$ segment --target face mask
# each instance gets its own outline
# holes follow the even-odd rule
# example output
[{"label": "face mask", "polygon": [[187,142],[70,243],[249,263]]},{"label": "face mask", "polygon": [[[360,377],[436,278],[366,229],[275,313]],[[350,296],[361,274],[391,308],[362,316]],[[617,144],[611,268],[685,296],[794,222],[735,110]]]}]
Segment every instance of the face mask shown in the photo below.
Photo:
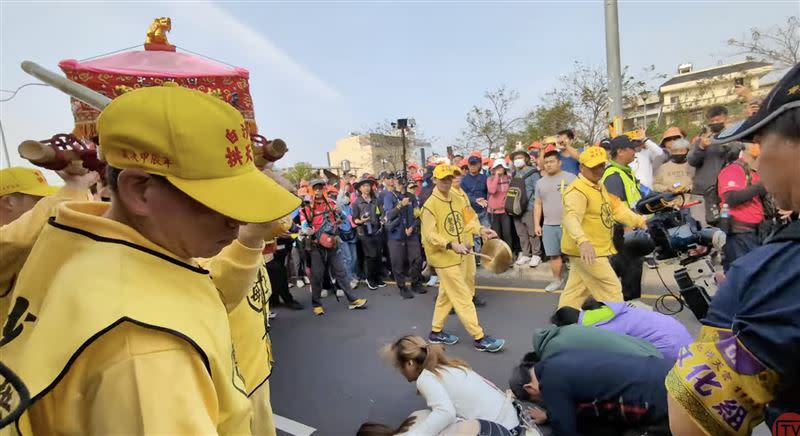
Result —
[{"label": "face mask", "polygon": [[671,161],[675,163],[681,164],[687,161],[687,155],[685,154],[675,154],[671,155]]},{"label": "face mask", "polygon": [[515,159],[513,162],[515,167],[517,168],[521,168],[525,166],[525,160],[523,159]]},{"label": "face mask", "polygon": [[713,124],[709,124],[708,127],[711,132],[715,134],[718,134],[723,131],[725,126],[724,123],[715,123]]}]

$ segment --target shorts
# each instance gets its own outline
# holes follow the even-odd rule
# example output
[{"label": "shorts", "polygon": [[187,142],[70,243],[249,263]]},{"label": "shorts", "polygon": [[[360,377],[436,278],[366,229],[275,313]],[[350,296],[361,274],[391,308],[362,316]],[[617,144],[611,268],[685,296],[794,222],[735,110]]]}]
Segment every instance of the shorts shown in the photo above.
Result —
[{"label": "shorts", "polygon": [[520,433],[513,432],[499,424],[492,422],[479,419],[478,421],[480,425],[480,430],[477,436],[513,436]]},{"label": "shorts", "polygon": [[560,225],[544,225],[542,228],[542,240],[546,256],[551,257],[560,256],[561,254],[560,248],[562,236],[562,229]]}]

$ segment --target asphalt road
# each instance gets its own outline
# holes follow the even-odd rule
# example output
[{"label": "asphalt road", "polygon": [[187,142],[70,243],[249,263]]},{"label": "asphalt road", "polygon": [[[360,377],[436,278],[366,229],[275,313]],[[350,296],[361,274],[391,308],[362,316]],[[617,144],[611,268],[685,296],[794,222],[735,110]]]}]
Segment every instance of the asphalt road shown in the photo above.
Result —
[{"label": "asphalt road", "polygon": [[[276,363],[271,381],[272,405],[276,414],[316,429],[315,435],[354,435],[361,423],[368,421],[397,425],[413,411],[425,408],[425,403],[416,393],[414,385],[408,382],[392,367],[379,358],[379,348],[404,334],[417,334],[425,337],[429,333],[436,288],[429,288],[429,293],[410,300],[402,300],[396,287],[391,286],[377,291],[357,290],[357,294],[369,299],[368,310],[349,311],[344,301],[338,303],[332,296],[324,300],[326,315],[316,318],[311,315],[309,287],[291,290],[307,310],[296,312],[277,307],[278,317],[272,321],[271,335]],[[460,337],[462,341],[448,348],[448,353],[464,359],[480,374],[505,390],[511,369],[530,348],[534,329],[545,326],[557,303],[558,295],[541,292],[547,281],[496,279],[483,278],[478,280],[478,294],[489,303],[478,311],[481,324],[487,333],[507,340],[505,349],[497,354],[482,353],[475,350],[469,337],[455,316],[451,316],[446,327],[447,331]],[[700,326],[687,309],[677,316],[695,334]],[[645,288],[646,294],[661,294],[664,290]],[[644,299],[644,303],[653,304],[653,299]]]}]

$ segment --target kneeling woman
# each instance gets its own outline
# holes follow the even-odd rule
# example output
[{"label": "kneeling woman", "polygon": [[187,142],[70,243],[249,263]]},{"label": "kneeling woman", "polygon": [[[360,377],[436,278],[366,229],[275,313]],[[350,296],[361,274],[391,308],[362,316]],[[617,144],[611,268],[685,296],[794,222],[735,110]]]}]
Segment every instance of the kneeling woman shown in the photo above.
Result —
[{"label": "kneeling woman", "polygon": [[417,391],[424,397],[431,412],[425,416],[420,416],[404,434],[409,435],[438,435],[453,425],[459,423],[458,427],[474,429],[476,436],[491,435],[515,435],[524,433],[512,400],[500,390],[471,369],[467,363],[459,359],[446,356],[443,345],[429,343],[419,336],[404,336],[383,350],[385,357],[394,364],[409,382],[416,382]]}]

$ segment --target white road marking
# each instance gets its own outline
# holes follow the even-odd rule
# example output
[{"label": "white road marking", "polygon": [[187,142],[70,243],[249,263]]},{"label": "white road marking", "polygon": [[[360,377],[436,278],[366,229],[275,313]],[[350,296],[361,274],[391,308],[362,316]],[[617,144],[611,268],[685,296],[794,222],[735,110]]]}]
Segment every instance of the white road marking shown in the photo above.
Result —
[{"label": "white road marking", "polygon": [[295,421],[278,415],[274,415],[274,421],[276,428],[282,431],[290,434],[294,436],[309,436],[313,434],[316,430],[316,429]]}]

